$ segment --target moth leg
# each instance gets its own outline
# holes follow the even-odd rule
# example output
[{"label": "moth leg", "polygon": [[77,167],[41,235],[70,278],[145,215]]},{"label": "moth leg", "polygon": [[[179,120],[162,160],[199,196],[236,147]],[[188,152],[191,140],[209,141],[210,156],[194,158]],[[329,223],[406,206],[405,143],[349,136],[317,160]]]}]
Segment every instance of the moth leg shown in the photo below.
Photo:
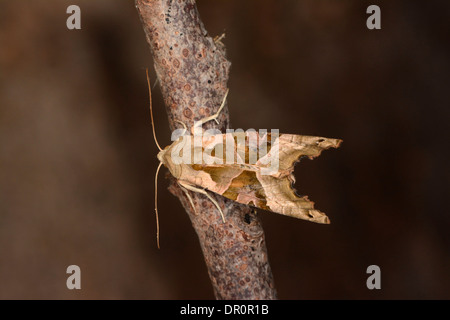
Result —
[{"label": "moth leg", "polygon": [[194,125],[191,130],[193,135],[195,131],[195,128],[200,127],[205,123],[210,121],[212,120],[216,121],[217,124],[219,124],[219,122],[217,119],[220,113],[224,107],[226,102],[227,94],[228,96],[229,89],[227,89],[221,105],[217,112],[215,114],[208,117],[206,117],[195,122]]},{"label": "moth leg", "polygon": [[219,36],[214,37],[214,43],[217,43],[215,44],[219,43],[223,45],[224,44],[220,41],[224,38],[225,38],[225,35],[227,34],[223,33]]},{"label": "moth leg", "polygon": [[203,189],[198,188],[193,186],[179,181],[178,183],[183,187],[188,190],[196,192],[203,194],[207,196],[209,200],[211,200],[215,206],[216,206],[220,213],[223,221],[225,224],[225,219],[223,213],[223,212],[220,207],[216,200],[215,200]]},{"label": "moth leg", "polygon": [[198,216],[198,214],[195,207],[192,199],[190,195],[189,194],[188,190],[181,184],[179,182],[179,184],[181,188],[184,192],[190,202],[196,216],[197,214]]},{"label": "moth leg", "polygon": [[185,132],[186,134],[187,128],[186,124],[179,120],[175,119],[174,121],[179,123],[183,126],[184,130],[183,134],[181,135],[184,136]]}]

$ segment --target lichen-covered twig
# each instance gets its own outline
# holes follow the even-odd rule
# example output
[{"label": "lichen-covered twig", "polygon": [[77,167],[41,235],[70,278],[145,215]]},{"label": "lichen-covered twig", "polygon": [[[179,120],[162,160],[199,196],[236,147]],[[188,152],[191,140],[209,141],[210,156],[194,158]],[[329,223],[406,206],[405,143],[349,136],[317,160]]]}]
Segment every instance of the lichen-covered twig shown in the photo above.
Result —
[{"label": "lichen-covered twig", "polygon": [[[179,126],[178,120],[190,127],[195,121],[213,114],[217,111],[227,90],[227,85],[230,63],[225,56],[225,49],[222,43],[211,38],[207,33],[201,20],[194,0],[136,0],[136,5],[153,58],[155,69],[159,80],[167,111],[171,131]],[[206,196],[190,192],[192,202],[173,180],[169,189],[173,194],[179,198],[190,218],[198,236],[214,291],[216,299],[276,299],[276,292],[267,254],[262,226],[255,212],[250,207],[241,205],[217,195],[212,194],[222,209],[227,222],[223,222],[215,205]],[[211,121],[205,124],[204,128],[217,128],[223,131],[230,126],[228,108],[224,107],[218,119],[220,124]]]}]

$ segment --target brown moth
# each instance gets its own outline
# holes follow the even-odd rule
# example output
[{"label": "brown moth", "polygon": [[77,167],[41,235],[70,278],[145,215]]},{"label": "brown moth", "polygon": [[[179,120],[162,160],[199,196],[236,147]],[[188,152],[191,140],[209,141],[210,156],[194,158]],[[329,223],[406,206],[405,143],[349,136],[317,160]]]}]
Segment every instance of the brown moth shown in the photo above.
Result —
[{"label": "brown moth", "polygon": [[[296,182],[293,173],[295,163],[303,157],[312,159],[320,155],[322,151],[331,148],[338,148],[343,140],[320,137],[286,134],[275,135],[268,133],[263,135],[255,131],[245,132],[232,132],[213,134],[206,134],[201,128],[204,123],[212,120],[216,121],[226,101],[226,94],[223,102],[216,114],[198,121],[194,125],[191,130],[191,135],[182,135],[170,145],[161,150],[155,138],[155,142],[160,150],[157,156],[160,162],[157,175],[162,164],[168,168],[186,194],[194,209],[193,202],[187,190],[204,194],[215,204],[225,222],[221,208],[208,192],[213,192],[237,202],[284,215],[323,224],[330,224],[329,218],[321,211],[314,209],[314,203],[309,200],[307,196],[298,196],[292,186]],[[274,159],[278,161],[276,170],[271,171],[269,159]],[[188,132],[186,126],[182,123],[184,132]],[[265,148],[264,152],[257,152],[261,148]],[[159,229],[157,225],[157,238],[159,238]],[[150,92],[150,111],[152,106]]]}]

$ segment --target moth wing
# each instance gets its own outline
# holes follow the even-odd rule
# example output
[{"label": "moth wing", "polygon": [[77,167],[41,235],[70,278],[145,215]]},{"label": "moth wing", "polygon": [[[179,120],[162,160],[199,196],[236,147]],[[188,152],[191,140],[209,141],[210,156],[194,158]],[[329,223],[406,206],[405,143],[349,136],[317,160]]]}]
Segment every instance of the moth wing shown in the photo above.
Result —
[{"label": "moth wing", "polygon": [[332,147],[337,149],[342,141],[338,139],[334,139],[319,137],[284,134],[280,134],[278,138],[271,142],[271,146],[266,156],[272,159],[278,155],[279,167],[276,171],[270,174],[263,174],[262,168],[268,168],[268,163],[267,159],[262,158],[258,160],[255,166],[259,170],[244,170],[232,180],[229,187],[222,195],[240,203],[249,205],[277,213],[318,223],[326,224],[330,223],[329,218],[321,211],[314,209],[314,203],[309,200],[307,196],[298,196],[292,186],[295,181],[293,173],[295,163],[302,157],[306,156],[311,159],[318,156],[322,151]]},{"label": "moth wing", "polygon": [[[314,203],[305,196],[298,196],[292,186],[295,180],[293,173],[295,163],[305,156],[312,159],[320,155],[322,151],[332,147],[337,148],[341,144],[342,140],[319,137],[285,134],[281,134],[274,139],[269,138],[269,146],[267,154],[263,157],[258,159],[255,165],[245,165],[237,163],[226,165],[225,156],[226,151],[222,154],[210,153],[215,157],[221,156],[224,164],[198,165],[189,166],[189,171],[184,176],[194,184],[212,191],[237,202],[281,214],[318,223],[329,224],[329,218],[319,210],[314,209]],[[262,169],[269,167],[267,158],[278,158],[278,167],[276,171],[265,175]],[[210,150],[221,143],[210,139],[203,140],[205,146],[209,146]],[[234,150],[236,154],[242,146],[238,147]],[[225,133],[221,137],[225,140]]]},{"label": "moth wing", "polygon": [[[281,178],[264,175],[260,175],[253,171],[242,170],[242,172],[230,181],[229,187],[222,193],[216,192],[227,198],[243,204],[280,214],[306,220],[317,223],[328,224],[329,220],[325,214],[318,210],[314,210],[314,203],[309,200],[307,196],[298,196],[292,186],[293,180],[287,176]],[[208,189],[215,192],[217,186]],[[222,170],[227,172],[227,169]]]},{"label": "moth wing", "polygon": [[273,143],[278,145],[278,148],[271,149],[269,153],[279,152],[278,159],[279,157],[279,172],[292,171],[295,164],[297,162],[303,157],[307,157],[311,160],[320,155],[322,151],[331,148],[338,148],[342,142],[342,140],[322,137],[286,134],[280,134],[278,140]]},{"label": "moth wing", "polygon": [[[314,203],[309,200],[307,196],[298,196],[292,187],[295,182],[295,178],[293,174],[295,163],[305,156],[312,159],[320,155],[322,151],[331,148],[337,148],[341,144],[342,140],[311,136],[306,136],[286,134],[280,134],[278,138],[272,145],[272,147],[268,153],[268,157],[276,157],[278,152],[279,166],[278,171],[270,174],[262,174],[262,171],[257,172],[257,178],[265,192],[267,201],[267,205],[273,212],[314,222],[327,224],[330,223],[329,218],[321,211],[314,209]],[[264,159],[259,159],[258,162],[264,162]]]}]

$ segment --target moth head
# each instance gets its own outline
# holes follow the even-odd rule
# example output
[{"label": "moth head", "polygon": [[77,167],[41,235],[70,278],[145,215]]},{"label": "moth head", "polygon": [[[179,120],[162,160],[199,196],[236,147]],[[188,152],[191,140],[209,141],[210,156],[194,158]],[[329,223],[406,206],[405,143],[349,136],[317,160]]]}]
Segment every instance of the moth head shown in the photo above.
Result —
[{"label": "moth head", "polygon": [[172,175],[173,176],[177,179],[181,176],[181,170],[180,165],[175,164],[172,160],[171,157],[171,153],[167,151],[171,150],[170,149],[170,146],[169,146],[159,152],[157,156],[158,160],[165,166],[166,166]]},{"label": "moth head", "polygon": [[163,163],[164,163],[164,157],[166,153],[166,149],[162,150],[157,154],[157,156],[158,160]]}]

